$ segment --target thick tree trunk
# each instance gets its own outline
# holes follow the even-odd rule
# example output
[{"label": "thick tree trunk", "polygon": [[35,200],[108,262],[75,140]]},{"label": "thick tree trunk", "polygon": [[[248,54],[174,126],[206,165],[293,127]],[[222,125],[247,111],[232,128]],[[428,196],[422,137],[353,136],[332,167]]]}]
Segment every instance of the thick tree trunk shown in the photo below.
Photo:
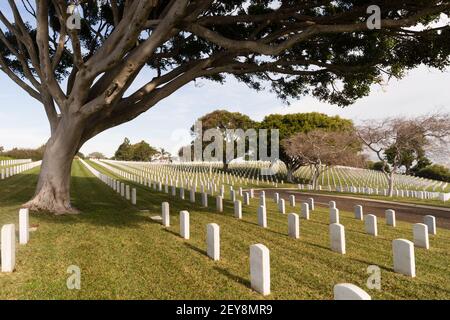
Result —
[{"label": "thick tree trunk", "polygon": [[389,197],[392,197],[393,196],[394,180],[394,175],[392,171],[390,174],[389,172],[388,179],[388,193]]},{"label": "thick tree trunk", "polygon": [[35,195],[25,206],[34,211],[46,211],[56,214],[77,213],[78,211],[71,206],[70,197],[70,187],[71,167],[73,159],[79,149],[80,140],[82,129],[73,120],[67,121],[61,119],[56,130],[47,142]]},{"label": "thick tree trunk", "polygon": [[294,170],[291,168],[293,167],[287,166],[287,182],[292,183],[294,182]]},{"label": "thick tree trunk", "polygon": [[225,160],[223,163],[223,170],[224,172],[228,172],[229,170],[229,162],[228,164]]}]

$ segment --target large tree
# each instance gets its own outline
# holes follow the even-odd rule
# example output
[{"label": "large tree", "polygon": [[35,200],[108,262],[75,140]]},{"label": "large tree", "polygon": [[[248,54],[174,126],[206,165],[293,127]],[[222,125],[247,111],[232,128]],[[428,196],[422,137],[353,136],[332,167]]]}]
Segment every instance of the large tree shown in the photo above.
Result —
[{"label": "large tree", "polygon": [[288,144],[282,142],[298,133],[307,133],[314,130],[343,131],[352,132],[354,129],[352,121],[347,119],[343,119],[338,116],[329,116],[315,112],[310,113],[301,113],[281,115],[277,114],[266,116],[260,124],[259,123],[260,128],[271,129],[278,129],[281,142],[279,151],[280,160],[284,162],[287,170],[287,182],[294,182],[294,172],[305,164],[300,157],[290,155],[286,150],[285,146]]},{"label": "large tree", "polygon": [[[9,12],[0,11],[0,68],[7,76],[43,106],[49,120],[51,135],[47,143],[35,196],[27,205],[32,209],[42,209],[59,213],[72,212],[69,193],[71,161],[84,143],[101,132],[135,118],[194,79],[203,78],[223,82],[228,73],[258,90],[267,82],[282,99],[294,98],[307,94],[341,105],[346,105],[367,94],[371,84],[380,82],[383,74],[400,77],[403,71],[422,64],[443,69],[449,62],[449,26],[430,26],[442,13],[449,14],[450,2],[441,0],[343,0],[335,1],[307,0],[301,1],[279,0],[120,0],[98,1],[78,0],[84,12],[80,30],[68,28],[72,17],[66,12],[73,13],[72,0],[7,0],[1,8],[9,7]],[[369,28],[367,10],[369,5],[378,5],[381,11],[380,29]],[[132,84],[139,75],[148,77],[148,82],[136,89]],[[428,28],[407,28],[420,24]],[[96,6],[102,2],[101,10]]]},{"label": "large tree", "polygon": [[388,195],[393,196],[395,174],[399,172],[400,167],[410,160],[412,150],[420,149],[419,156],[414,160],[419,161],[425,154],[432,155],[442,154],[447,155],[448,147],[450,140],[450,114],[432,114],[413,118],[406,118],[400,117],[377,120],[368,120],[362,125],[358,127],[357,134],[364,145],[377,156],[382,163],[381,170],[385,176],[388,187]]},{"label": "large tree", "polygon": [[[219,142],[222,146],[223,153],[221,156],[217,155],[211,155],[222,159],[224,171],[228,171],[228,168],[230,160],[227,156],[227,145],[231,144],[235,145],[239,142],[237,140],[241,138],[239,134],[235,134],[236,129],[246,130],[256,128],[257,124],[248,116],[238,112],[230,112],[226,110],[216,110],[204,115],[197,120],[197,123],[201,123],[202,134],[207,130],[214,129],[221,133],[223,140]],[[208,141],[203,141],[204,137],[197,137],[198,134],[195,129],[195,124],[190,129],[191,135],[196,139],[200,139],[203,151],[209,143]],[[237,148],[233,148],[233,157],[237,154]],[[244,144],[249,142],[247,141],[243,141]]]},{"label": "large tree", "polygon": [[350,131],[329,131],[321,129],[316,129],[306,133],[298,133],[289,138],[282,141],[283,146],[286,154],[297,162],[311,167],[312,171],[311,180],[313,188],[317,190],[318,184],[318,180],[322,174],[332,166],[337,165],[356,166],[360,166],[363,159],[358,153],[360,150],[360,144],[354,132]]}]

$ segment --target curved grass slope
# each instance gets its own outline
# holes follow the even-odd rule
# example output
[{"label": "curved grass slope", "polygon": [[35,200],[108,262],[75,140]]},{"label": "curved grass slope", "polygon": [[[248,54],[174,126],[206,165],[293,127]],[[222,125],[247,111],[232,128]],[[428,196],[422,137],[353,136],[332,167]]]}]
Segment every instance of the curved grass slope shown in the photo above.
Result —
[{"label": "curved grass slope", "polygon": [[[312,213],[312,221],[301,220],[301,239],[294,240],[287,237],[287,217],[278,213],[272,199],[267,199],[269,229],[264,230],[256,225],[257,199],[253,199],[250,207],[243,206],[244,220],[234,220],[231,202],[224,203],[225,213],[215,214],[213,199],[209,199],[210,209],[202,209],[185,201],[138,186],[138,206],[133,207],[87,171],[78,161],[73,164],[72,194],[74,205],[82,211],[81,215],[56,217],[46,214],[32,215],[30,223],[38,226],[38,230],[32,233],[30,244],[18,247],[16,271],[12,274],[0,274],[0,299],[138,299],[263,299],[249,288],[249,245],[262,242],[270,249],[271,261],[272,293],[268,299],[332,299],[332,285],[342,282],[350,282],[366,289],[373,299],[450,299],[450,231],[439,229],[437,235],[430,238],[431,250],[416,249],[417,278],[412,279],[392,272],[391,241],[397,237],[412,239],[411,223],[398,222],[396,229],[385,226],[384,220],[379,220],[379,238],[374,238],[365,234],[363,222],[354,220],[351,213],[341,212],[341,222],[346,226],[347,254],[343,256],[330,251],[328,243],[328,210],[320,208]],[[0,223],[15,222],[20,205],[32,195],[38,169],[34,169],[27,175],[20,175],[0,183]],[[206,223],[217,222],[221,228],[221,261],[214,262],[205,256]],[[148,217],[160,213],[160,206],[163,201],[171,202],[172,226],[166,230]],[[365,287],[368,276],[367,265],[379,265],[382,271],[382,291],[370,290]],[[185,241],[178,236],[179,228],[178,211],[186,209],[191,213],[191,240]],[[67,268],[70,264],[81,267],[81,290],[67,290]],[[151,213],[138,211],[147,208]],[[287,212],[294,211],[287,205]]]}]

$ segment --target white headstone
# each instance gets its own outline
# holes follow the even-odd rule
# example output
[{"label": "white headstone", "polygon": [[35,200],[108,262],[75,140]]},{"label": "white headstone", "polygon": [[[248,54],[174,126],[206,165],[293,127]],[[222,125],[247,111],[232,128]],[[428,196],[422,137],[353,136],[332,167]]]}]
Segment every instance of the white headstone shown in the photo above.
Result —
[{"label": "white headstone", "polygon": [[334,201],[329,201],[329,208],[336,208],[336,202]]},{"label": "white headstone", "polygon": [[365,228],[367,233],[371,235],[376,236],[378,235],[377,224],[377,218],[376,216],[372,214],[369,214],[365,216]]},{"label": "white headstone", "polygon": [[285,214],[285,200],[283,199],[279,199],[278,202],[278,208],[280,213]]},{"label": "white headstone", "polygon": [[185,197],[185,195],[184,188],[182,187],[180,187],[179,191],[180,197],[183,201]]},{"label": "white headstone", "polygon": [[244,205],[250,205],[250,195],[247,191],[245,194],[244,192],[244,200],[243,198],[244,202]]},{"label": "white headstone", "polygon": [[14,224],[8,224],[2,226],[1,233],[1,268],[2,272],[13,272],[15,267],[15,228]]},{"label": "white headstone", "polygon": [[330,218],[330,224],[339,224],[339,209],[335,208],[330,208],[330,214],[329,212]]},{"label": "white headstone", "polygon": [[130,200],[131,199],[130,192],[130,186],[128,185],[126,185],[126,200]]},{"label": "white headstone", "polygon": [[296,200],[295,195],[290,195],[289,199],[290,203],[290,206],[295,207],[296,203]]},{"label": "white headstone", "polygon": [[424,215],[424,224],[426,224],[427,225],[429,234],[436,235],[437,231],[436,233],[436,220],[434,216],[430,215],[426,215],[425,217]]},{"label": "white headstone", "polygon": [[389,209],[385,211],[385,217],[386,223],[387,225],[395,227],[396,226],[396,222],[395,211],[391,209]]},{"label": "white headstone", "polygon": [[416,223],[418,224],[413,224],[413,233],[414,245],[422,248],[429,249],[429,240],[428,229],[427,225],[420,223]]},{"label": "white headstone", "polygon": [[136,190],[136,188],[132,188],[131,199],[131,203],[134,205],[136,205],[137,201]]},{"label": "white headstone", "polygon": [[29,209],[27,208],[23,208],[19,210],[19,243],[22,244],[27,244],[29,240]]},{"label": "white headstone", "polygon": [[363,209],[362,205],[356,205],[354,208],[354,213],[355,219],[360,220],[362,221],[363,219]]},{"label": "white headstone", "polygon": [[396,239],[392,241],[393,251],[393,257],[394,271],[414,278],[416,274],[415,269],[414,245],[411,241],[404,239]]},{"label": "white headstone", "polygon": [[169,227],[170,225],[170,214],[169,203],[167,202],[163,202],[162,205],[162,223],[164,227]]},{"label": "white headstone", "polygon": [[262,191],[260,193],[260,201],[259,203],[261,206],[265,206],[265,193],[266,192]]},{"label": "white headstone", "polygon": [[212,259],[216,261],[220,259],[220,231],[219,226],[215,223],[209,223],[211,224],[207,224],[207,255]]},{"label": "white headstone", "polygon": [[288,216],[288,234],[289,236],[297,239],[300,235],[299,224],[299,217],[297,214],[293,213],[289,213]]},{"label": "white headstone", "polygon": [[344,226],[338,223],[334,223],[329,225],[330,247],[332,251],[337,252],[341,254],[345,254],[346,252],[345,234],[345,230]]},{"label": "white headstone", "polygon": [[267,226],[267,222],[266,207],[264,206],[259,206],[258,209],[258,223],[261,227],[266,228]]},{"label": "white headstone", "polygon": [[348,283],[342,283],[334,286],[334,300],[371,300],[371,298],[369,294],[362,289],[355,285]]},{"label": "white headstone", "polygon": [[216,196],[216,208],[217,212],[223,212],[223,198],[220,196]]},{"label": "white headstone", "polygon": [[201,194],[202,206],[203,207],[208,207],[208,196],[206,192],[204,192]]},{"label": "white headstone", "polygon": [[236,194],[234,190],[230,190],[230,199],[233,203],[236,199]]},{"label": "white headstone", "polygon": [[309,209],[313,211],[314,209],[314,199],[312,198],[308,198],[307,201],[309,205]]},{"label": "white headstone", "polygon": [[189,239],[190,237],[190,229],[189,212],[187,211],[181,211],[180,214],[180,233],[181,237],[185,239]]},{"label": "white headstone", "polygon": [[277,203],[278,204],[280,199],[279,194],[280,193],[274,193],[274,199],[275,203]]},{"label": "white headstone", "polygon": [[309,203],[301,203],[301,216],[307,220],[309,220],[310,216],[309,207]]},{"label": "white headstone", "polygon": [[195,187],[191,188],[190,193],[190,201],[191,203],[195,203],[195,188],[193,188]]},{"label": "white headstone", "polygon": [[262,244],[256,244],[250,246],[250,271],[251,287],[256,291],[260,293],[265,296],[270,294],[270,256],[268,248]]},{"label": "white headstone", "polygon": [[235,201],[234,202],[234,214],[235,218],[242,219],[242,206],[241,201],[237,200]]}]

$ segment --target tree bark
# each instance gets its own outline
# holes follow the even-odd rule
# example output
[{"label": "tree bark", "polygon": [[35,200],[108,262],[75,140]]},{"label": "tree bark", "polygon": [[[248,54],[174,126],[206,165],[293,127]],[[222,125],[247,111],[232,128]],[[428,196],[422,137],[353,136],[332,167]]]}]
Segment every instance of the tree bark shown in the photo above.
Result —
[{"label": "tree bark", "polygon": [[287,166],[287,182],[292,183],[294,182],[294,171],[291,166]]},{"label": "tree bark", "polygon": [[389,197],[392,197],[393,195],[394,179],[394,173],[392,172],[391,171],[388,175],[388,193]]},{"label": "tree bark", "polygon": [[80,147],[81,136],[82,130],[80,125],[71,115],[70,120],[60,119],[58,127],[47,142],[41,167],[39,178],[34,197],[28,202],[24,206],[33,211],[44,211],[56,214],[79,213],[76,209],[71,206],[70,197],[70,189],[71,167],[73,159]]}]

